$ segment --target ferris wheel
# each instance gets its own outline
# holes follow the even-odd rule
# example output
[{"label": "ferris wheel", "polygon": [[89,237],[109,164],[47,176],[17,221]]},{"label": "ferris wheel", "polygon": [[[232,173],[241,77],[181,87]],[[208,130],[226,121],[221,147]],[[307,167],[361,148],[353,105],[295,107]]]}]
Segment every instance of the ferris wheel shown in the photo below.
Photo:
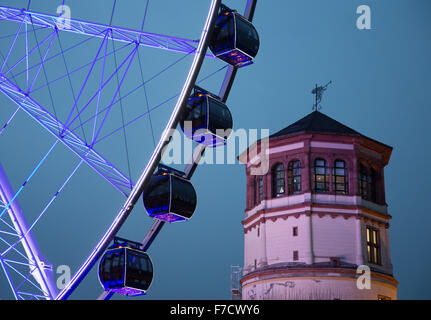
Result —
[{"label": "ferris wheel", "polygon": [[[232,117],[226,102],[238,69],[251,64],[259,49],[259,36],[252,23],[257,0],[247,0],[245,12],[241,14],[222,4],[220,0],[211,0],[207,15],[199,40],[191,40],[143,31],[148,9],[149,0],[143,2],[143,20],[140,30],[118,27],[112,23],[115,12],[121,4],[114,0],[108,25],[64,17],[65,0],[60,3],[59,15],[51,15],[32,11],[29,0],[26,9],[0,6],[0,91],[14,108],[7,116],[0,133],[0,139],[21,112],[50,134],[54,141],[36,163],[17,189],[12,187],[5,168],[0,165],[0,264],[6,281],[15,299],[68,299],[97,263],[102,294],[97,299],[110,299],[115,293],[133,296],[149,293],[153,275],[153,263],[147,251],[166,222],[180,222],[191,218],[196,208],[197,195],[191,179],[206,148],[213,148],[225,144],[233,124]],[[32,232],[52,205],[62,194],[66,186],[82,165],[86,165],[125,198],[120,210],[68,283],[59,292],[54,281],[52,266],[44,256]],[[62,144],[78,161],[47,202],[42,203],[40,212],[30,218],[20,205],[19,198],[55,148]],[[147,117],[153,145],[148,162],[137,179],[132,179],[126,128]],[[192,58],[180,91],[162,99],[152,107],[147,99],[151,83],[189,57]],[[182,171],[160,163],[165,149],[172,139],[172,131],[178,128],[195,143],[192,159]],[[117,237],[118,232],[138,202],[154,221],[140,243]],[[174,52],[178,57],[149,74],[143,71],[142,50],[147,48],[157,49],[163,52]],[[122,136],[127,160],[124,169],[119,169],[115,161],[109,161],[105,151],[116,148],[109,142],[116,134]],[[157,142],[157,124],[151,116],[164,105],[176,101],[171,113],[164,112],[165,122]],[[124,101],[134,95],[139,95],[144,107],[126,119]],[[223,65],[207,75],[198,75],[206,58],[222,61]],[[206,80],[224,71],[218,93],[203,88]],[[55,95],[57,87],[61,88],[62,102],[56,103]],[[84,50],[92,58],[84,57]],[[220,128],[225,134],[217,134]],[[9,111],[3,108],[2,115]]]}]

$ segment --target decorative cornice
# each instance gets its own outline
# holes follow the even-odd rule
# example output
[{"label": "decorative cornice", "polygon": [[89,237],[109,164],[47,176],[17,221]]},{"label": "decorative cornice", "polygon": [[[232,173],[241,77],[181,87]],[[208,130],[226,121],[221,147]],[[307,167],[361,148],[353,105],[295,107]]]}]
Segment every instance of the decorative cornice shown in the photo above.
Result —
[{"label": "decorative cornice", "polygon": [[[302,267],[299,266],[295,267],[287,267],[283,268],[277,267],[271,268],[271,267],[261,270],[254,271],[243,276],[240,280],[241,286],[247,281],[254,281],[265,280],[261,278],[269,276],[276,276],[280,278],[285,277],[314,277],[316,278],[324,276],[334,277],[335,278],[340,277],[340,274],[349,277],[356,278],[360,276],[354,268],[348,268],[338,267],[334,268],[324,267],[312,267],[306,266]],[[391,285],[397,288],[398,282],[393,276],[375,271],[371,271],[371,280],[380,281]]]},{"label": "decorative cornice", "polygon": [[[366,222],[370,221],[375,224],[389,228],[389,224],[387,221],[391,219],[391,215],[379,213],[363,206],[355,205],[331,204],[319,204],[307,202],[298,204],[291,206],[287,206],[276,208],[266,209],[262,209],[256,212],[253,216],[249,217],[242,221],[243,226],[248,225],[247,227],[244,227],[244,234],[261,224],[266,222],[268,220],[275,222],[279,219],[286,220],[291,217],[298,219],[302,215],[307,216],[316,215],[320,218],[327,216],[329,216],[334,219],[341,216],[346,220],[350,218],[360,219]],[[324,209],[334,209],[357,210],[361,211],[363,213],[351,213],[327,211]],[[294,209],[305,209],[297,212],[289,213],[283,213],[283,211]],[[268,216],[265,214],[279,212],[281,213],[277,215]],[[254,222],[250,224],[253,220]]]}]

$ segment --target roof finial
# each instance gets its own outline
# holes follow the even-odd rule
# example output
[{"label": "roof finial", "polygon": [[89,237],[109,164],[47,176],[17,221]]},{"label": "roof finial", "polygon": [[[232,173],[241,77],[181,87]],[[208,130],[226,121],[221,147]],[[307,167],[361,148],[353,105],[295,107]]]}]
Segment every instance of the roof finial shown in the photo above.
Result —
[{"label": "roof finial", "polygon": [[320,102],[321,102],[323,93],[332,82],[332,80],[331,80],[324,86],[320,86],[318,87],[316,83],[316,85],[314,89],[313,89],[311,93],[315,95],[315,104],[314,104],[312,109],[316,111],[321,109],[322,105],[321,107]]}]

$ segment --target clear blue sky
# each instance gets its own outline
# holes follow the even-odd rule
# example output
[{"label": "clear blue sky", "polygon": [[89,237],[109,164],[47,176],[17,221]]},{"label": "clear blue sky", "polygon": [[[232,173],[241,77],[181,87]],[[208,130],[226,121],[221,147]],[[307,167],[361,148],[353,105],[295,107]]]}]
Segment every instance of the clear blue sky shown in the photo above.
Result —
[{"label": "clear blue sky", "polygon": [[[398,295],[399,299],[430,299],[428,268],[431,262],[429,251],[431,222],[428,183],[431,168],[425,163],[430,156],[429,132],[431,71],[431,2],[427,0],[290,0],[286,1],[259,1],[255,12],[255,24],[260,33],[261,47],[254,64],[239,71],[228,102],[232,111],[236,128],[268,128],[273,133],[311,112],[313,97],[310,92],[314,85],[334,81],[324,96],[322,112],[362,133],[394,148],[385,176],[387,201],[392,219],[390,226],[391,250],[395,276],[400,281]],[[155,279],[148,298],[163,299],[230,299],[230,265],[243,265],[243,234],[241,222],[245,205],[245,169],[238,165],[202,165],[192,179],[198,193],[198,209],[190,222],[166,226],[150,250],[156,269]],[[87,256],[124,201],[120,194],[83,164],[59,198],[51,207],[35,231],[35,235],[45,254],[54,265],[69,265],[74,272]],[[25,114],[20,112],[6,131],[0,136],[1,160],[15,189],[19,186],[55,140]],[[150,1],[144,31],[195,39],[199,38],[210,1]],[[38,214],[78,162],[77,158],[63,146],[58,146],[19,198],[29,220]],[[135,180],[145,165],[153,145],[148,118],[144,117],[127,128],[131,175]],[[151,108],[180,90],[193,57],[187,57],[146,87]],[[113,1],[104,0],[88,1],[66,0],[73,18],[109,24]],[[146,1],[118,0],[112,25],[140,29]],[[146,79],[179,58],[180,54],[145,48],[140,52]],[[122,170],[128,172],[122,131],[102,143],[96,148]],[[141,240],[151,223],[140,202],[119,234],[137,241]],[[66,56],[71,67],[90,62],[102,40],[93,41]],[[124,117],[130,119],[146,110],[143,91],[123,101]],[[94,269],[73,297],[92,299],[101,292]],[[151,113],[157,139],[176,100],[172,101]],[[357,7],[364,4],[371,7],[371,30],[356,29]],[[63,116],[62,104],[70,106],[70,90],[67,86],[53,88],[56,111]],[[32,0],[30,10],[54,14],[61,0]],[[4,123],[14,109],[10,101],[0,95],[0,123]],[[133,66],[123,92],[130,90],[140,81],[139,69]],[[201,85],[217,92],[224,72],[220,72]],[[220,61],[208,60],[203,67],[200,78],[222,67]],[[119,109],[117,105],[106,127],[107,133],[121,124]],[[0,22],[0,36],[17,31],[17,24]],[[0,0],[0,4],[20,8],[27,7],[27,0],[13,1]],[[226,4],[243,12],[246,0],[229,0]],[[85,38],[75,35],[64,35],[64,45],[75,43]],[[11,46],[9,40],[0,40],[0,51],[5,55]],[[42,89],[37,97],[49,106],[51,101]],[[7,298],[10,294],[6,286],[0,287],[0,297]],[[52,65],[49,70],[55,78],[56,66]],[[79,83],[82,72],[72,79]],[[117,59],[125,58],[124,52],[119,52]],[[97,89],[97,82],[89,87]]]}]

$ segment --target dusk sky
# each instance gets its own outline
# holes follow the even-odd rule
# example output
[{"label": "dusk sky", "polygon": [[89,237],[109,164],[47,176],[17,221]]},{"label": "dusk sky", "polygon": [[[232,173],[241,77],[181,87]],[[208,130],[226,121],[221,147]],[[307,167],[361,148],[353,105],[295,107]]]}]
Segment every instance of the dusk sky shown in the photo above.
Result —
[{"label": "dusk sky", "polygon": [[[399,281],[398,299],[431,299],[428,267],[431,263],[430,244],[431,209],[427,185],[431,176],[427,160],[431,156],[429,139],[431,52],[431,2],[427,0],[310,0],[264,1],[257,2],[254,23],[260,35],[260,50],[253,64],[239,70],[227,103],[231,110],[235,129],[268,129],[272,134],[310,113],[314,100],[311,90],[317,84],[323,85],[332,80],[323,98],[321,112],[365,135],[394,148],[385,173],[386,199],[390,216],[390,244],[395,278]],[[237,162],[233,164],[201,164],[192,178],[198,197],[197,211],[189,221],[165,226],[149,251],[155,267],[155,278],[146,299],[230,299],[230,265],[243,265],[243,230],[241,222],[244,217],[246,184],[244,166]],[[153,136],[158,140],[176,101],[175,96],[181,89],[194,56],[148,48],[141,48],[129,70],[121,92],[124,97],[145,79],[153,79],[147,85],[114,105],[99,137],[105,137],[94,148],[135,182],[143,170],[154,147]],[[56,269],[65,264],[74,273],[90,253],[125,201],[125,197],[83,163],[34,229],[34,235],[44,254]],[[18,111],[12,122],[0,135],[0,160],[14,189],[19,188],[56,139],[22,111]],[[143,31],[195,40],[199,39],[210,4],[209,0],[158,1],[149,0]],[[78,164],[80,159],[59,142],[18,198],[28,220],[35,219]],[[147,0],[118,0],[111,20],[113,0],[65,0],[64,4],[70,7],[72,18],[140,30]],[[61,119],[66,119],[88,71],[89,66],[74,73],[71,78],[73,93],[67,80],[52,83],[50,97],[42,70],[35,85],[35,99]],[[140,200],[118,236],[140,242],[152,223]],[[217,94],[223,80],[225,63],[207,57],[198,78],[200,86]],[[92,61],[102,43],[102,38],[95,38],[67,52],[65,58],[70,71]],[[94,299],[103,291],[97,279],[96,267],[71,297],[75,299]],[[8,53],[19,23],[0,21],[0,65]],[[32,0],[29,10],[55,15],[61,0]],[[89,100],[99,87],[102,68],[99,60],[80,101]],[[357,29],[357,9],[362,4],[371,8],[371,30]],[[17,108],[5,95],[0,94],[0,128]],[[64,73],[64,61],[59,59],[45,66],[49,82]],[[63,50],[85,40],[85,36],[60,31]],[[25,54],[25,38],[20,36],[8,62],[9,67]],[[12,299],[4,274],[0,272],[0,299]],[[28,0],[0,0],[0,6],[27,8]],[[247,0],[226,0],[224,4],[243,12]],[[145,112],[151,108],[151,123],[147,115],[111,135],[114,130]],[[92,137],[92,123],[81,129],[77,118],[75,125],[80,136]],[[131,52],[132,47],[119,50],[115,58],[119,65]],[[85,120],[95,113],[95,102],[82,115]],[[102,103],[109,106],[114,90],[102,97]],[[115,62],[112,54],[105,70],[113,73]],[[48,31],[36,30],[38,42],[48,36]],[[60,51],[57,39],[52,48],[52,54]],[[115,43],[116,50],[126,44]],[[114,48],[110,40],[108,50]]]}]

